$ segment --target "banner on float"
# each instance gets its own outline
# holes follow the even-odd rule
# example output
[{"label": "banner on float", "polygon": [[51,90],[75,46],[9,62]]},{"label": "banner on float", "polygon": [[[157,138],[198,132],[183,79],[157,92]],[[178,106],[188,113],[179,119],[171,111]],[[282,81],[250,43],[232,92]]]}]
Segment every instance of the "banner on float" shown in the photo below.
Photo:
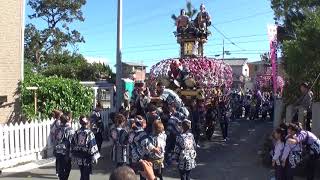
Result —
[{"label": "banner on float", "polygon": [[277,91],[277,25],[273,24],[272,25],[268,25],[268,36],[270,44],[270,59],[272,67],[272,75],[273,87],[273,91],[276,95]]}]

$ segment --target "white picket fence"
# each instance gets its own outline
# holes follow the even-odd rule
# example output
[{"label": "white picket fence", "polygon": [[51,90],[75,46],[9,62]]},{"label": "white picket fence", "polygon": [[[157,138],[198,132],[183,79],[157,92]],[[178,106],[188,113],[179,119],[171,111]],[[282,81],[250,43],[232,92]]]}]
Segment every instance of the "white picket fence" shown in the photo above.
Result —
[{"label": "white picket fence", "polygon": [[[42,121],[37,121],[29,123],[22,123],[8,124],[0,125],[0,169],[6,168],[14,166],[18,164],[40,159],[52,156],[52,148],[50,138],[50,127],[53,122],[50,118]],[[109,110],[101,112],[102,120],[106,128],[109,123]],[[76,131],[80,126],[78,121],[73,121],[72,126]]]}]

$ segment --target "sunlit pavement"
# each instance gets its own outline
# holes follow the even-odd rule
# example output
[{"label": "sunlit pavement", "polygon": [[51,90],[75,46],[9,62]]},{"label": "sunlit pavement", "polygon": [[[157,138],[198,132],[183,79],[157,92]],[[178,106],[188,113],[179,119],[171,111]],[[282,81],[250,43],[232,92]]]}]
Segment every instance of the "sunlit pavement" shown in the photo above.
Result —
[{"label": "sunlit pavement", "polygon": [[[259,156],[259,152],[266,134],[272,130],[272,122],[259,121],[238,120],[230,123],[230,140],[226,142],[223,142],[218,129],[210,142],[201,142],[201,146],[198,150],[198,167],[192,171],[192,179],[211,180],[269,180],[273,175],[272,171],[262,166],[261,160]],[[15,179],[49,179],[56,179],[54,163],[28,172],[13,174],[3,174],[0,179],[14,180]],[[107,180],[113,168],[113,166],[109,159],[110,148],[105,148],[103,153],[104,157],[94,169],[93,175],[91,177],[92,180]],[[174,167],[166,168],[165,179],[179,179],[179,175]],[[72,169],[69,180],[76,180],[80,179],[80,172],[76,169]]]}]

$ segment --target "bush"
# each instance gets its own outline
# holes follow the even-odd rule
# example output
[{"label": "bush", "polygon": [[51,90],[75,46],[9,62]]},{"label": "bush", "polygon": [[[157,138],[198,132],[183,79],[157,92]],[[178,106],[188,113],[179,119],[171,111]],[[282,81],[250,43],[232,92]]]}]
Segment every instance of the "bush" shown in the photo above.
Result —
[{"label": "bush", "polygon": [[[21,88],[22,92],[22,110],[27,120],[35,119],[40,114],[42,118],[46,118],[50,117],[51,112],[55,109],[66,111],[72,111],[74,117],[78,117],[82,114],[86,114],[90,112],[92,107],[93,101],[93,91],[88,88],[81,85],[78,81],[54,76],[50,77],[45,77],[41,75],[33,74],[28,74],[25,78]],[[37,94],[37,104],[39,114],[35,114],[34,109],[34,94],[32,90],[27,90],[26,87],[34,87],[32,86],[38,87]]]}]

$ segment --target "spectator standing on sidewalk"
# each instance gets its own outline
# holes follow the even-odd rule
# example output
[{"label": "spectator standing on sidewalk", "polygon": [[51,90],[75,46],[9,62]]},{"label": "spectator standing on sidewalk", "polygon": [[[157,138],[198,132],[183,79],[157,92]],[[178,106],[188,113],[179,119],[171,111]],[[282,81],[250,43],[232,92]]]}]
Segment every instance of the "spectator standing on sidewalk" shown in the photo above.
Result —
[{"label": "spectator standing on sidewalk", "polygon": [[275,169],[275,176],[276,180],[285,180],[285,173],[284,169],[281,164],[281,155],[284,149],[285,136],[285,130],[280,128],[277,128],[273,133],[273,137],[275,141],[273,153],[272,160],[272,165]]},{"label": "spectator standing on sidewalk", "polygon": [[68,116],[64,115],[62,115],[60,119],[61,125],[56,130],[56,138],[55,136],[56,142],[55,151],[56,163],[56,167],[58,174],[59,180],[68,180],[69,175],[71,170],[71,158],[70,154],[71,146],[71,142],[75,132],[74,131],[69,124],[71,120]]},{"label": "spectator standing on sidewalk", "polygon": [[293,104],[296,110],[293,118],[293,122],[298,122],[298,111],[299,107],[301,107],[305,110],[307,111],[306,120],[305,124],[303,125],[305,126],[307,131],[311,131],[311,127],[312,109],[311,111],[312,106],[313,96],[313,92],[311,91],[308,83],[302,83],[300,86],[301,97]]},{"label": "spectator standing on sidewalk", "polygon": [[289,143],[293,145],[298,145],[302,143],[305,147],[305,149],[307,156],[305,156],[306,167],[307,175],[307,180],[314,180],[315,173],[317,168],[316,169],[317,161],[320,156],[320,141],[316,135],[315,135],[311,132],[303,130],[297,125],[293,124],[289,124],[289,129],[294,132],[295,132],[296,136],[293,137],[293,139],[289,139]]},{"label": "spectator standing on sidewalk", "polygon": [[294,144],[290,143],[291,139],[294,139],[296,136],[295,125],[293,124],[289,124],[287,131],[288,134],[286,138],[286,142],[285,145],[281,159],[282,166],[285,168],[285,174],[286,180],[293,180],[294,176],[294,173],[299,164],[301,163],[302,159],[302,145],[301,143],[297,144]]},{"label": "spectator standing on sidewalk", "polygon": [[80,116],[79,120],[81,125],[81,129],[77,130],[72,141],[71,151],[72,153],[72,158],[73,162],[79,166],[81,175],[80,180],[90,180],[90,174],[92,174],[92,166],[93,164],[98,162],[98,159],[100,156],[94,134],[93,133],[90,129],[89,124],[89,120],[84,116]]}]

